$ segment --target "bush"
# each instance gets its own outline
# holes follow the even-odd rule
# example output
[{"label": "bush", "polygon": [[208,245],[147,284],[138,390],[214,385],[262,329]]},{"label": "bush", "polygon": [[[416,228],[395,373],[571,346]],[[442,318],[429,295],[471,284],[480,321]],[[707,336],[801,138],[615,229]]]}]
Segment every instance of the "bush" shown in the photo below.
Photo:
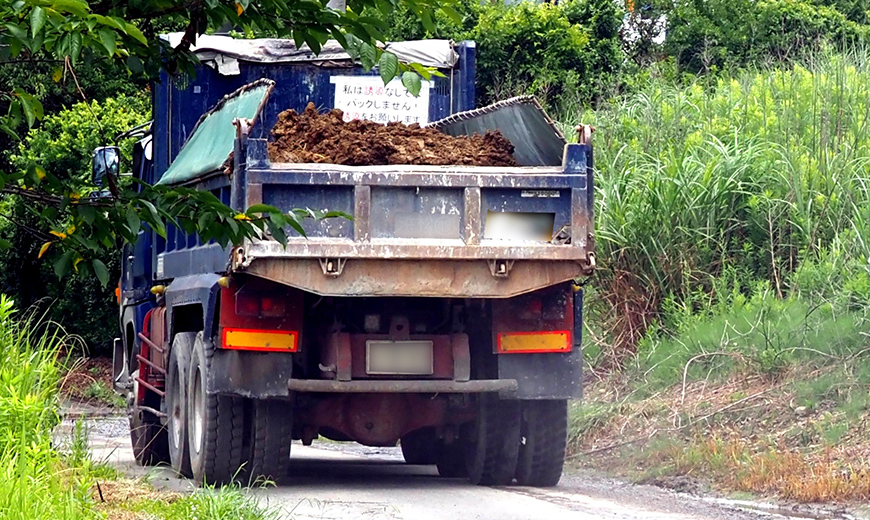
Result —
[{"label": "bush", "polygon": [[[49,317],[63,325],[70,333],[80,335],[89,347],[92,354],[109,351],[112,337],[117,334],[117,306],[114,295],[114,286],[104,287],[97,280],[71,276],[58,281],[48,257],[36,258],[45,238],[30,231],[38,221],[14,197],[6,197],[3,202],[3,213],[11,218],[0,221],[0,236],[14,244],[0,259],[0,288],[26,307],[43,299],[50,305]],[[76,179],[85,194],[90,188],[91,153],[95,147],[113,143],[114,136],[151,118],[147,95],[120,97],[90,104],[78,103],[67,109],[45,117],[40,127],[29,132],[14,154],[8,157],[15,168],[23,168],[36,162],[61,177]],[[101,259],[109,268],[112,280],[117,280],[119,273],[119,254]],[[132,139],[120,143],[125,161],[131,157]],[[121,167],[129,172],[130,163],[124,162]]]},{"label": "bush", "polygon": [[835,8],[799,0],[705,0],[679,4],[668,13],[668,31],[665,47],[667,54],[675,57],[680,65],[693,72],[706,72],[761,63],[769,65],[784,61],[804,58],[830,44],[840,47],[867,42],[868,27],[851,20]]},{"label": "bush", "polygon": [[479,97],[484,104],[515,95],[534,94],[550,107],[559,104],[577,104],[597,100],[608,93],[621,63],[618,31],[621,15],[615,3],[609,0],[576,0],[557,5],[523,2],[513,6],[495,4],[482,11],[477,25],[468,37],[477,42],[478,54],[477,70]]}]

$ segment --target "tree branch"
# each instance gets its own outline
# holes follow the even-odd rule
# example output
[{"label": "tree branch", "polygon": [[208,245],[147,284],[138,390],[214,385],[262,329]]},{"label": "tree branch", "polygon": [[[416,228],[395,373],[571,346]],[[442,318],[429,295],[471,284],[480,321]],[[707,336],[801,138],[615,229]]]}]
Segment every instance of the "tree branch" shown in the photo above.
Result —
[{"label": "tree branch", "polygon": [[[47,204],[57,207],[61,206],[65,200],[63,197],[34,190],[28,190],[12,186],[5,186],[0,192],[13,195],[17,195],[30,200]],[[113,204],[102,199],[89,199],[70,200],[70,205],[102,207],[112,207]]]},{"label": "tree branch", "polygon": [[54,239],[52,236],[42,231],[17,221],[14,219],[4,214],[0,214],[0,217],[4,218],[17,227],[22,229],[41,240],[50,241]]}]

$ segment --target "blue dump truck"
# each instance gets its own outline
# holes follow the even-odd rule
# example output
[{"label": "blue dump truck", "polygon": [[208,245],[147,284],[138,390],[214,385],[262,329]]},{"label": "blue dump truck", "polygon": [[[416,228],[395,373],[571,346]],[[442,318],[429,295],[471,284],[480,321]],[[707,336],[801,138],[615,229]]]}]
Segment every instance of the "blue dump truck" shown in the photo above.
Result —
[{"label": "blue dump truck", "polygon": [[[408,464],[434,464],[444,477],[467,478],[474,484],[552,486],[560,479],[565,455],[569,399],[581,396],[582,280],[594,270],[592,148],[585,128],[577,144],[567,144],[533,100],[522,98],[474,111],[474,43],[441,41],[401,42],[386,46],[403,60],[438,68],[444,75],[424,84],[419,97],[409,95],[397,80],[385,86],[375,71],[366,72],[337,45],[328,44],[318,56],[285,40],[236,40],[222,36],[204,36],[194,50],[201,61],[195,76],[165,76],[152,87],[154,120],[133,149],[133,175],[147,182],[207,190],[239,212],[257,204],[342,211],[354,217],[306,221],[304,235],[289,229],[286,247],[269,236],[226,248],[169,226],[164,237],[147,230],[124,249],[120,285],[120,336],[114,344],[115,388],[128,396],[132,445],[140,464],[169,463],[179,473],[212,484],[265,478],[279,481],[290,471],[292,441],[308,445],[320,437],[372,446],[400,446]],[[303,110],[309,102],[320,109],[341,108],[347,117],[428,125],[459,136],[496,128],[513,143],[518,166],[361,166],[270,162],[267,150],[271,129],[284,109]]]}]

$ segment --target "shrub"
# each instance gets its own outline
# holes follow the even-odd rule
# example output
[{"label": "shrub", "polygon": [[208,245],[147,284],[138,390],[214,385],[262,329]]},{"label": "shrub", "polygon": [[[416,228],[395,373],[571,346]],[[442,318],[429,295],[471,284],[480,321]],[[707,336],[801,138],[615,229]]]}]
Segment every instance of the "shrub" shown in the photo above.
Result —
[{"label": "shrub", "polygon": [[599,99],[613,82],[621,62],[618,32],[621,14],[615,3],[609,0],[575,0],[557,5],[523,2],[513,6],[495,4],[482,11],[477,25],[469,35],[478,45],[477,74],[481,100],[486,103],[514,95],[533,94],[552,107],[560,103],[581,103]]},{"label": "shrub", "polygon": [[701,72],[758,64],[773,64],[783,61],[803,58],[822,49],[829,43],[840,47],[866,42],[868,34],[868,27],[852,21],[834,7],[818,5],[807,1],[781,0],[704,0],[679,4],[668,13],[668,31],[665,47],[667,54],[675,57],[680,65],[692,71]]},{"label": "shrub", "polygon": [[[91,353],[107,352],[111,344],[111,339],[117,332],[117,310],[112,287],[104,287],[95,279],[68,277],[59,281],[53,272],[51,262],[36,257],[45,239],[28,231],[37,221],[12,196],[4,199],[4,214],[12,218],[0,221],[0,236],[12,243],[14,248],[5,251],[0,263],[0,288],[26,307],[44,299],[50,306],[50,317],[64,325],[70,333],[80,335],[91,348]],[[96,147],[113,143],[114,136],[151,118],[147,95],[120,97],[90,104],[78,103],[66,110],[45,117],[40,127],[29,132],[14,154],[9,157],[14,167],[25,168],[32,163],[37,163],[63,177],[78,179],[85,194],[90,184],[90,164],[92,151]],[[119,276],[119,254],[101,260],[109,267],[112,281]],[[132,139],[120,143],[124,159],[131,157]],[[129,162],[121,165],[129,172]]]}]

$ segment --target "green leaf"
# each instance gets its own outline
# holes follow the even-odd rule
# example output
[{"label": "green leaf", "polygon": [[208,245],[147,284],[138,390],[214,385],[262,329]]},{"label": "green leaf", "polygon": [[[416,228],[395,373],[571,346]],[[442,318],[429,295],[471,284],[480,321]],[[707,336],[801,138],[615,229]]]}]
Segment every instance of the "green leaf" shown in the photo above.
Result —
[{"label": "green leaf", "polygon": [[209,212],[205,212],[201,214],[198,220],[197,226],[200,231],[204,231],[208,229],[210,225],[214,220],[214,215]]},{"label": "green leaf", "polygon": [[375,47],[365,42],[361,42],[359,49],[360,55],[360,59],[361,63],[366,71],[370,70],[375,65],[377,57],[377,51]]},{"label": "green leaf", "polygon": [[76,32],[71,35],[69,51],[69,55],[73,63],[75,63],[80,55],[82,49],[83,39],[81,32]]},{"label": "green leaf", "polygon": [[131,207],[127,207],[126,218],[128,226],[133,236],[137,235],[141,227],[141,220],[137,212]]},{"label": "green leaf", "polygon": [[27,39],[27,34],[25,30],[21,27],[14,24],[9,23],[4,25],[9,33],[14,37],[22,41]]},{"label": "green leaf", "polygon": [[398,74],[399,68],[399,64],[396,55],[390,52],[383,52],[378,63],[379,73],[385,85]]},{"label": "green leaf", "polygon": [[431,73],[427,68],[422,65],[418,63],[409,63],[409,67],[422,77],[423,80],[429,81],[431,78]]},{"label": "green leaf", "polygon": [[411,71],[406,71],[402,76],[402,83],[409,92],[415,97],[419,95],[421,88],[421,80],[420,76],[416,73]]},{"label": "green leaf", "polygon": [[140,74],[144,72],[144,66],[140,58],[133,55],[129,55],[126,60],[126,64],[130,71],[136,74]]},{"label": "green leaf", "polygon": [[129,23],[124,23],[124,29],[128,35],[132,37],[147,47],[148,43],[147,40],[142,32],[134,25]]},{"label": "green leaf", "polygon": [[321,216],[322,219],[331,218],[343,218],[351,221],[355,220],[353,216],[345,212],[333,210],[334,211],[329,211],[325,213]]},{"label": "green leaf", "polygon": [[433,20],[431,11],[425,9],[420,13],[420,18],[423,26],[429,33],[433,33],[437,32],[436,26]]},{"label": "green leaf", "polygon": [[94,259],[92,262],[92,266],[95,273],[97,277],[100,282],[104,287],[108,284],[109,280],[109,272],[106,266],[102,261],[98,259]]},{"label": "green leaf", "polygon": [[286,224],[296,231],[302,236],[306,236],[306,233],[302,225],[301,221],[295,214],[291,213],[286,215]]},{"label": "green leaf", "polygon": [[35,6],[31,12],[30,18],[31,28],[31,34],[34,39],[39,32],[40,32],[46,21],[47,16],[45,10],[39,6]]},{"label": "green leaf", "polygon": [[109,26],[119,30],[124,31],[123,25],[116,20],[111,18],[100,15],[93,15],[93,19],[103,25]]},{"label": "green leaf", "polygon": [[68,273],[72,263],[73,257],[77,253],[73,250],[67,250],[54,264],[54,270],[58,278],[62,278]]},{"label": "green leaf", "polygon": [[13,244],[9,241],[5,239],[0,239],[0,250],[5,250],[13,248]]},{"label": "green leaf", "polygon": [[88,224],[92,224],[96,217],[96,210],[94,207],[85,205],[79,205],[77,209],[78,213],[82,220]]},{"label": "green leaf", "polygon": [[252,216],[258,213],[270,213],[268,214],[279,213],[277,214],[283,213],[279,209],[273,206],[265,204],[256,204],[249,207],[246,212],[247,215]]},{"label": "green leaf", "polygon": [[144,206],[148,209],[150,216],[149,222],[154,228],[158,235],[165,239],[166,237],[166,230],[165,225],[162,220],[155,206],[149,201],[143,199],[141,201]]},{"label": "green leaf", "polygon": [[19,96],[20,103],[20,107],[26,119],[28,127],[32,127],[36,120],[36,113],[33,106],[32,101],[29,97],[18,92],[15,93]]},{"label": "green leaf", "polygon": [[100,38],[102,43],[104,47],[107,51],[110,57],[114,55],[117,49],[116,43],[115,32],[108,28],[104,28],[99,31]]},{"label": "green leaf", "polygon": [[447,15],[450,20],[457,24],[462,24],[462,15],[455,9],[449,5],[441,5],[440,7],[441,11]]},{"label": "green leaf", "polygon": [[79,0],[51,0],[52,7],[59,11],[64,11],[74,15],[80,18],[87,18],[89,15],[89,7],[87,2]]}]

